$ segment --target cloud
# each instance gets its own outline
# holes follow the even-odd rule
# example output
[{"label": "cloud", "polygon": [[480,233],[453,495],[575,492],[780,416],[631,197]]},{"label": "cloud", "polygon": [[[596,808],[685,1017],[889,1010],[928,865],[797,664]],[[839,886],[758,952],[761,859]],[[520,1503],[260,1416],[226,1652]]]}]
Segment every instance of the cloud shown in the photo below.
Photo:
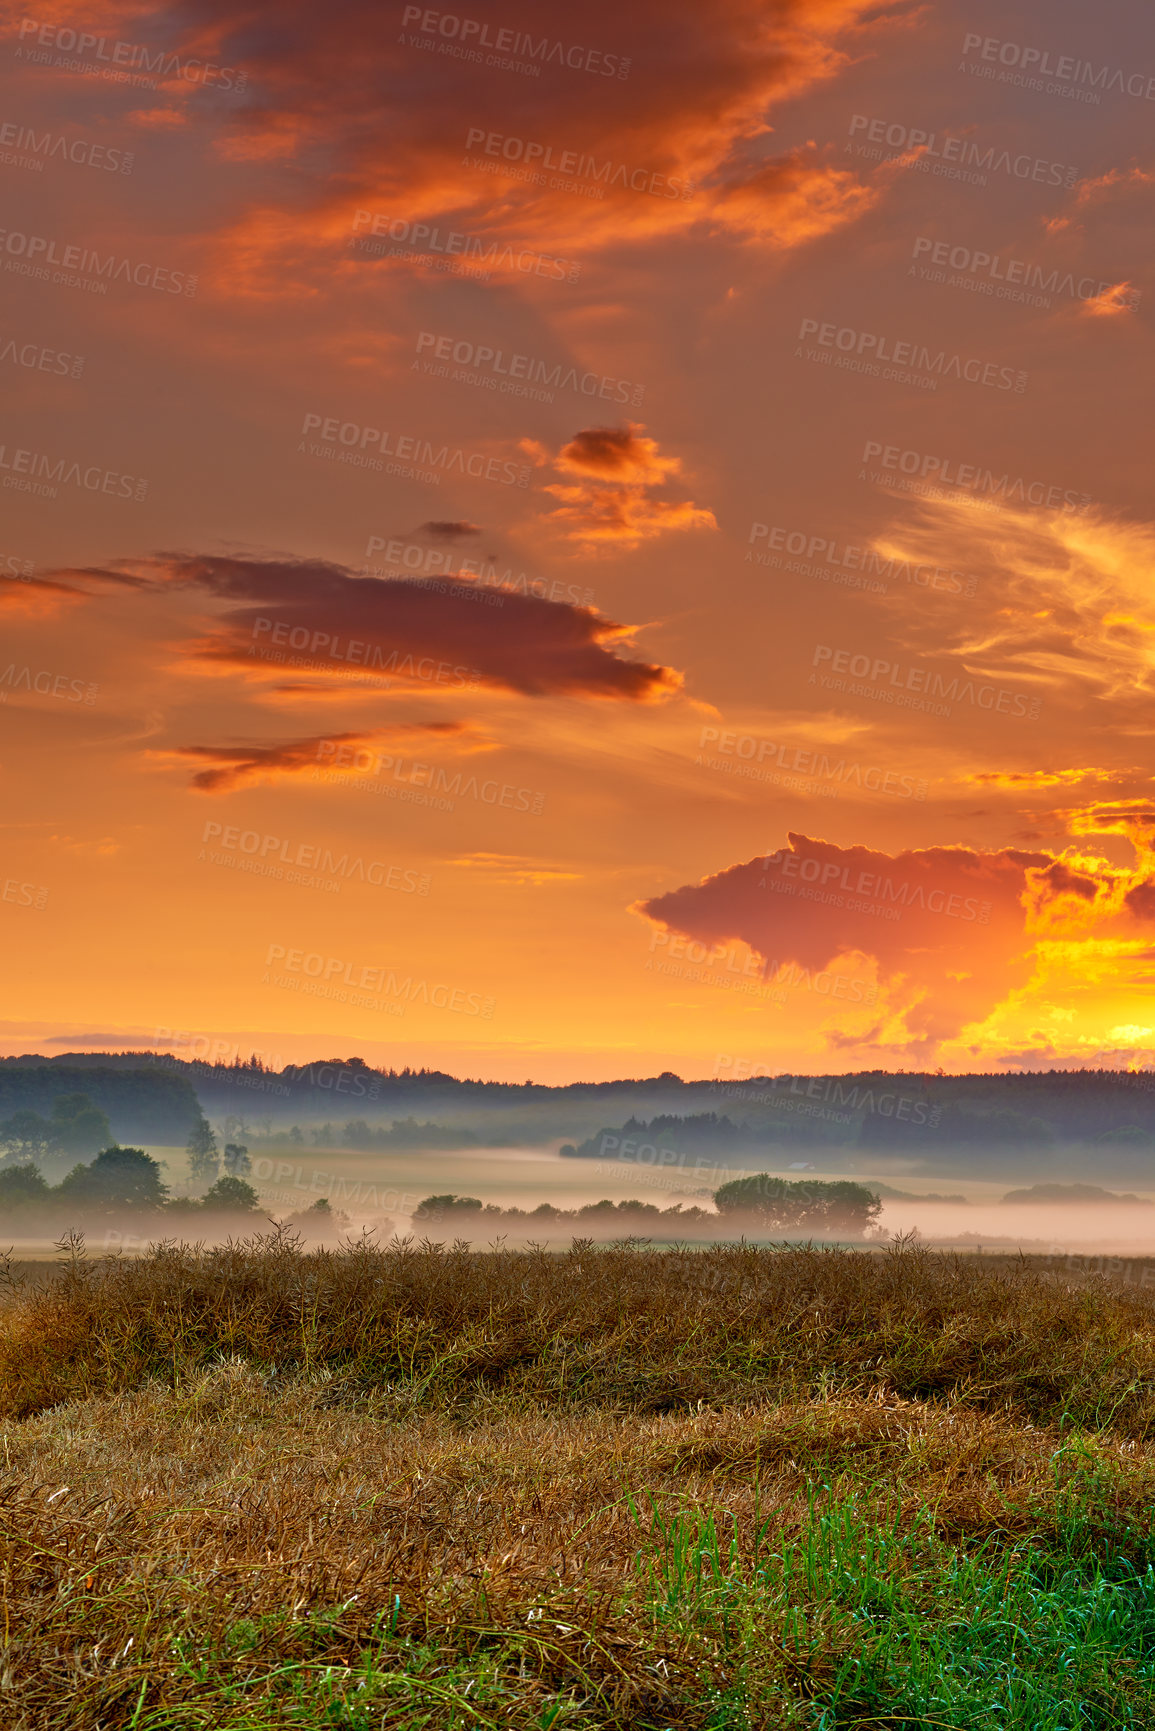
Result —
[{"label": "cloud", "polygon": [[642,490],[625,488],[617,490],[593,487],[566,487],[551,485],[544,489],[562,502],[545,520],[565,528],[567,539],[584,546],[614,544],[627,550],[664,533],[717,526],[713,513],[688,501],[664,501],[651,499]]},{"label": "cloud", "polygon": [[66,607],[78,604],[91,598],[89,594],[69,584],[49,580],[0,579],[0,610],[9,614],[20,614],[35,618],[52,617]]},{"label": "cloud", "polygon": [[[1089,504],[1078,508],[1030,509],[1021,505],[956,496],[916,502],[884,538],[888,549],[907,560],[934,565],[948,545],[952,564],[975,577],[980,593],[998,595],[998,605],[960,610],[953,619],[905,612],[901,630],[908,644],[917,647],[920,637],[931,654],[961,657],[967,665],[1024,683],[1069,706],[1073,722],[1082,730],[1088,702],[1095,697],[1109,704],[1100,722],[1147,714],[1155,688],[1155,596],[1149,576],[1155,562],[1155,523],[1129,521]],[[1016,477],[989,474],[990,487],[1010,491]]]},{"label": "cloud", "polygon": [[774,160],[748,179],[719,190],[710,217],[715,228],[779,250],[790,250],[831,233],[864,215],[878,203],[895,174],[892,164],[880,169],[870,184],[863,183],[849,170],[816,160],[811,154],[799,150]]},{"label": "cloud", "polygon": [[893,856],[862,846],[849,847],[791,832],[786,847],[642,903],[636,911],[701,943],[711,945],[739,939],[767,961],[790,960],[807,969],[826,969],[838,958],[858,954],[875,959],[906,1039],[933,1045],[957,1034],[968,1023],[982,1020],[1012,987],[1025,983],[1031,973],[1024,897],[1031,868],[1047,868],[1053,856],[1006,849],[986,854],[961,846],[908,850]]},{"label": "cloud", "polygon": [[540,887],[554,883],[580,881],[582,873],[567,870],[557,864],[540,861],[530,856],[476,852],[449,859],[447,865],[472,872],[485,874],[486,881],[493,886],[524,888]]},{"label": "cloud", "polygon": [[1149,799],[1133,798],[1112,802],[1097,802],[1084,807],[1069,809],[1056,814],[1063,818],[1070,833],[1076,835],[1117,835],[1126,837],[1141,856],[1155,854],[1155,807]]},{"label": "cloud", "polygon": [[171,131],[181,129],[189,124],[188,113],[172,107],[166,107],[147,110],[134,110],[126,118],[134,126],[143,130]]},{"label": "cloud", "polygon": [[84,1047],[93,1047],[115,1053],[124,1052],[133,1052],[151,1047],[160,1043],[154,1030],[150,1031],[142,1029],[135,1036],[129,1031],[74,1033],[61,1035],[39,1036],[41,1043],[47,1046],[62,1047],[66,1050],[78,1050]]},{"label": "cloud", "polygon": [[1090,767],[1072,769],[1041,769],[1029,771],[985,771],[968,774],[963,778],[967,783],[1017,791],[1029,791],[1036,788],[1071,785],[1087,780],[1108,782],[1125,779],[1130,772],[1123,770],[1112,770]]},{"label": "cloud", "polygon": [[657,441],[644,435],[644,425],[628,423],[622,427],[599,427],[582,430],[560,450],[555,466],[560,471],[626,484],[654,485],[663,483],[669,476],[680,472],[682,462],[676,457],[660,457]]},{"label": "cloud", "polygon": [[[382,35],[380,10],[358,0],[342,10],[341,28],[302,0],[290,0],[274,14],[250,2],[228,13],[217,60],[245,67],[251,77],[245,102],[213,118],[220,131],[214,147],[222,160],[282,163],[293,170],[297,202],[291,218],[255,208],[222,240],[230,294],[312,293],[339,253],[343,274],[427,273],[420,245],[395,248],[413,257],[374,259],[347,249],[357,210],[384,213],[394,222],[428,224],[444,217],[482,243],[533,242],[552,255],[583,257],[602,247],[686,233],[694,228],[781,251],[854,220],[878,195],[846,169],[827,164],[809,144],[767,159],[768,108],[835,77],[917,10],[906,0],[723,0],[706,12],[692,0],[642,0],[628,11],[596,0],[576,19],[509,0],[499,24],[524,38],[511,57],[540,64],[540,77],[493,69],[482,79],[456,36],[464,33],[459,14],[410,10]],[[184,29],[222,16],[219,0],[190,0],[181,13]],[[580,43],[593,53],[593,71],[566,67],[565,50]],[[569,174],[534,174],[549,151],[550,161],[572,159]],[[601,197],[577,196],[593,185]]]},{"label": "cloud", "polygon": [[1096,963],[1132,955],[1155,923],[1155,874],[1149,845],[1155,830],[1155,809],[1127,801],[1121,808],[1102,806],[1070,814],[1074,830],[1126,833],[1137,843],[1136,866],[1120,868],[1095,855],[944,847],[907,850],[892,856],[864,846],[848,847],[791,832],[787,847],[641,903],[634,911],[707,947],[740,940],[770,964],[788,960],[806,969],[828,970],[839,957],[872,957],[883,989],[870,1027],[850,1005],[840,1006],[840,1025],[826,1029],[828,1042],[841,1048],[865,1045],[924,1055],[989,1018],[1006,1000],[1021,992],[1038,970],[1059,955],[1068,966],[1084,955]]},{"label": "cloud", "polygon": [[1097,318],[1110,317],[1133,312],[1138,304],[1139,292],[1126,280],[1104,289],[1101,293],[1078,303],[1081,316]]},{"label": "cloud", "polygon": [[479,526],[463,520],[461,521],[431,521],[421,524],[416,534],[424,534],[437,541],[450,543],[481,534]]},{"label": "cloud", "polygon": [[395,580],[356,576],[345,567],[319,560],[168,555],[137,563],[134,572],[179,591],[197,591],[225,605],[204,637],[186,649],[187,666],[241,669],[252,679],[283,683],[285,673],[307,674],[288,682],[293,694],[325,696],[341,690],[386,691],[398,684],[409,694],[424,692],[457,693],[483,687],[536,697],[563,696],[653,703],[681,687],[681,676],[671,667],[624,658],[614,651],[633,631],[589,608],[518,593],[502,594],[500,607],[486,604],[495,598],[468,581],[453,577]]},{"label": "cloud", "polygon": [[[1083,213],[1092,208],[1107,205],[1123,205],[1136,194],[1147,195],[1155,185],[1155,172],[1131,163],[1128,167],[1114,168],[1099,176],[1085,178],[1077,182],[1070,202],[1073,213]],[[1045,221],[1044,228],[1049,233],[1054,234],[1073,227],[1074,216],[1059,214]]]},{"label": "cloud", "polygon": [[208,766],[193,775],[190,786],[205,793],[233,792],[244,786],[296,780],[304,776],[316,777],[345,765],[349,774],[366,774],[381,761],[381,753],[369,749],[384,743],[404,743],[414,734],[432,743],[444,738],[453,739],[469,732],[467,724],[455,722],[415,722],[390,728],[310,737],[274,744],[230,747],[196,745],[149,751],[148,757],[164,763],[202,763]]},{"label": "cloud", "polygon": [[656,492],[682,471],[680,458],[661,456],[657,442],[644,434],[643,424],[627,423],[621,427],[596,427],[582,430],[563,447],[552,465],[560,474],[580,477],[576,484],[547,484],[543,490],[561,502],[543,520],[564,530],[564,538],[589,548],[612,543],[626,550],[668,532],[718,527],[713,512],[688,500],[656,497]]},{"label": "cloud", "polygon": [[36,575],[30,569],[26,576],[0,575],[0,609],[33,617],[47,617],[92,600],[107,587],[138,588],[143,586],[143,580],[131,574],[110,570],[79,568]]}]

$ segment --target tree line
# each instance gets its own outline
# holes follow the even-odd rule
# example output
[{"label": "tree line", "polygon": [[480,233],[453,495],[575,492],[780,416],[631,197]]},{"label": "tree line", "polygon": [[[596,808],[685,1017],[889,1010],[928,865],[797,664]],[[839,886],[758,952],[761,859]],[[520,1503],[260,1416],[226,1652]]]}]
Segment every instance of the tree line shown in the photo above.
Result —
[{"label": "tree line", "polygon": [[720,1227],[761,1235],[804,1232],[857,1240],[876,1224],[882,1205],[880,1197],[865,1186],[849,1181],[790,1181],[763,1172],[726,1183],[712,1194],[716,1212],[679,1203],[665,1208],[634,1199],[615,1202],[605,1199],[569,1210],[544,1202],[531,1211],[482,1203],[481,1199],[449,1193],[424,1198],[411,1218],[415,1226],[449,1226],[458,1229],[589,1227],[651,1228],[664,1236],[701,1235]]}]

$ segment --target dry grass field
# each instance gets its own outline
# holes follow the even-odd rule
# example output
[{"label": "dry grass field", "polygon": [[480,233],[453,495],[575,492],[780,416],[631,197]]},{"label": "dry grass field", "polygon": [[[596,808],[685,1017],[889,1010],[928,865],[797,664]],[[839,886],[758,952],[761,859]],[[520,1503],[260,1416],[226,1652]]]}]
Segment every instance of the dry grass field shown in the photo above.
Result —
[{"label": "dry grass field", "polygon": [[1022,1259],[801,1248],[688,1251],[576,1245],[568,1255],[411,1246],[305,1253],[287,1237],[208,1251],[167,1247],[136,1261],[69,1261],[1,1310],[3,1655],[0,1720],[9,1727],[132,1727],[132,1731],[417,1728],[859,1728],[1054,1731],[1155,1725],[1155,1299],[1093,1278],[1076,1282]]}]

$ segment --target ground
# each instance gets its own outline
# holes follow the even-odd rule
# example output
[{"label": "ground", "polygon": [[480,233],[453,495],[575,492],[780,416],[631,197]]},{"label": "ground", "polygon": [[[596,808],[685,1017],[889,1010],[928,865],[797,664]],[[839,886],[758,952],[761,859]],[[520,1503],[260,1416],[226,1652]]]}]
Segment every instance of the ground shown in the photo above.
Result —
[{"label": "ground", "polygon": [[2,1718],[14,1727],[244,1728],[369,1727],[810,1727],[1008,1727],[1042,1731],[1155,1724],[1155,1301],[1095,1280],[1076,1284],[1026,1260],[806,1249],[675,1251],[577,1246],[569,1256],[434,1248],[307,1255],[284,1243],[64,1267],[55,1284],[18,1295],[0,1317],[4,1426]]}]

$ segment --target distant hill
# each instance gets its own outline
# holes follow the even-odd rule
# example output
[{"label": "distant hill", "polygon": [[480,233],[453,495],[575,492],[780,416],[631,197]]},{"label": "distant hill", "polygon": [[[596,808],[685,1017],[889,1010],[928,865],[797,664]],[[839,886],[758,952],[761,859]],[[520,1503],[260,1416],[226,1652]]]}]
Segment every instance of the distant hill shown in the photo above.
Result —
[{"label": "distant hill", "polygon": [[1142,1207],[1153,1206],[1151,1202],[1132,1193],[1118,1193],[1098,1186],[1083,1184],[1041,1183],[1030,1187],[1007,1192],[1001,1199],[1004,1204],[1044,1204],[1057,1203],[1088,1205],[1127,1203]]},{"label": "distant hill", "polygon": [[[307,1146],[320,1126],[353,1123],[372,1132],[367,1146],[396,1146],[376,1135],[400,1120],[441,1126],[448,1142],[540,1146],[552,1140],[581,1149],[607,1135],[628,1138],[643,1126],[651,1142],[657,1125],[665,1149],[736,1165],[800,1160],[829,1171],[877,1170],[879,1157],[899,1159],[920,1172],[969,1172],[1014,1180],[1101,1179],[1155,1189],[1155,1072],[1083,1070],[949,1076],[919,1072],[735,1076],[733,1064],[714,1080],[684,1081],[669,1070],[656,1076],[564,1085],[483,1081],[425,1069],[374,1069],[358,1057],[324,1059],[274,1070],[257,1061],[212,1064],[158,1053],[71,1054],[0,1061],[0,1116],[26,1103],[43,1112],[56,1090],[81,1089],[107,1112],[121,1140],[184,1142],[194,1093],[212,1120],[233,1116],[254,1136],[299,1128]],[[116,1073],[130,1072],[138,1080],[117,1082]],[[32,1090],[18,1098],[4,1088]]]}]

